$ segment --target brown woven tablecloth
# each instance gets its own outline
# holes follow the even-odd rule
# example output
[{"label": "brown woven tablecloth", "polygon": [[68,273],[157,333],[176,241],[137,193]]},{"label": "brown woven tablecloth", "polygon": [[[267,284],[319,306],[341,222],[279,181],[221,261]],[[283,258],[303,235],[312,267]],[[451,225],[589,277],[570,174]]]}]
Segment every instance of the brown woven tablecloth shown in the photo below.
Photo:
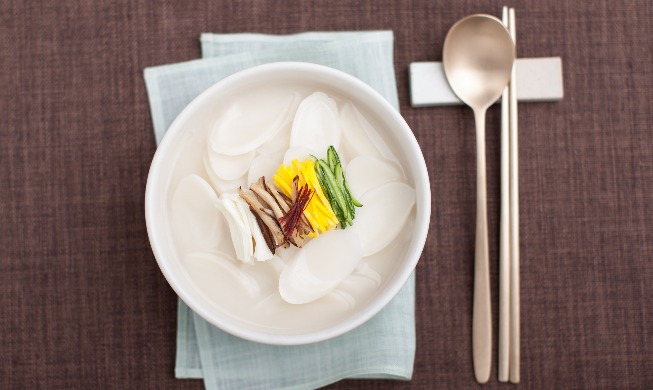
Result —
[{"label": "brown woven tablecloth", "polygon": [[[243,32],[286,33],[321,30],[392,29],[395,34],[396,67],[402,113],[417,136],[429,166],[433,199],[430,235],[417,272],[417,353],[413,381],[405,383],[388,381],[343,381],[330,388],[475,388],[471,356],[471,303],[474,236],[475,147],[472,111],[463,107],[413,109],[409,106],[407,71],[409,62],[440,60],[444,34],[457,19],[474,12],[499,13],[502,1],[291,1],[61,1],[41,2],[0,0],[0,388],[202,388],[202,381],[173,379],[177,298],[158,269],[149,247],[144,220],[144,186],[155,147],[142,73],[143,67],[198,58],[200,32]],[[562,102],[520,105],[522,332],[522,388],[653,388],[653,32],[652,1],[577,1],[548,0],[516,5],[520,57],[562,56],[566,97]],[[497,106],[488,113],[488,187],[494,320],[496,325],[498,296],[499,112]],[[492,378],[487,388],[498,387],[495,354]]]}]

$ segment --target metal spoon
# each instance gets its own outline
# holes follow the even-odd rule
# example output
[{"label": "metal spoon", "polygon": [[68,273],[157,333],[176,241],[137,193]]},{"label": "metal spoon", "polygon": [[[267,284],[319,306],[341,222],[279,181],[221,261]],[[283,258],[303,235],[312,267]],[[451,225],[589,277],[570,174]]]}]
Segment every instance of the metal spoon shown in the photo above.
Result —
[{"label": "metal spoon", "polygon": [[515,47],[509,33],[500,20],[490,15],[478,14],[463,18],[452,26],[445,39],[443,51],[443,63],[446,76],[451,88],[460,99],[474,110],[477,142],[477,205],[474,286],[472,336],[473,358],[475,376],[478,383],[485,383],[489,379],[491,364],[492,337],[488,245],[485,143],[485,116],[487,108],[499,99],[510,79],[512,67],[515,59]]}]

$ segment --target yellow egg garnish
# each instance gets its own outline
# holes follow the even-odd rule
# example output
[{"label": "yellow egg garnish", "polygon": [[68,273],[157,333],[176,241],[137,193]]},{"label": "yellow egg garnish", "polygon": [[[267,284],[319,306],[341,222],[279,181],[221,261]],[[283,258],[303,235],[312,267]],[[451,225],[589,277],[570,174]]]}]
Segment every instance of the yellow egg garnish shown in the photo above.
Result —
[{"label": "yellow egg garnish", "polygon": [[310,237],[315,237],[322,233],[334,229],[339,222],[322,190],[315,172],[314,162],[310,160],[303,161],[293,160],[290,166],[282,164],[277,170],[274,176],[274,183],[287,197],[292,197],[292,183],[295,176],[299,177],[298,187],[301,188],[306,184],[314,193],[304,212],[304,214],[309,222],[314,232],[307,235]]}]

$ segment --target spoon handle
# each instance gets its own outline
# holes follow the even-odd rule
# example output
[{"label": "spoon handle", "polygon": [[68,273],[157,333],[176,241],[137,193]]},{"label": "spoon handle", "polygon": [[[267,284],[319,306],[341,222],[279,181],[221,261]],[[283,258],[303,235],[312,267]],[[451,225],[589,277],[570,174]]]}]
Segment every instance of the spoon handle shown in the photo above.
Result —
[{"label": "spoon handle", "polygon": [[490,295],[487,208],[486,173],[485,144],[485,117],[486,109],[474,111],[475,115],[477,146],[477,207],[475,257],[474,285],[473,308],[472,339],[474,371],[477,382],[484,383],[488,381],[490,375],[492,342],[491,337],[492,328],[491,323],[491,310]]}]

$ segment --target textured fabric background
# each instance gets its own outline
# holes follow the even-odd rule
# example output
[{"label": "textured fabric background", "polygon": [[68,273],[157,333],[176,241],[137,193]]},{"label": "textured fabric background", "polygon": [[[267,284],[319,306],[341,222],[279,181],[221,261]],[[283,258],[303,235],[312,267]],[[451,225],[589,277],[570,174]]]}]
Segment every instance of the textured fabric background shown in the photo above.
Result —
[{"label": "textured fabric background", "polygon": [[[46,2],[0,1],[0,388],[202,388],[202,382],[173,379],[177,298],[163,278],[150,251],[145,228],[143,196],[147,172],[155,147],[142,73],[143,67],[198,58],[200,32],[242,32],[287,33],[314,30],[393,29],[395,34],[395,60],[402,113],[414,131],[429,164],[433,196],[433,211],[429,240],[417,271],[417,355],[412,382],[344,381],[329,388],[474,388],[470,344],[475,176],[473,119],[470,110],[460,107],[411,109],[408,100],[407,66],[411,61],[440,60],[443,39],[449,27],[459,18],[473,12],[499,13],[502,1],[313,1],[309,2],[251,1],[148,2],[87,0]],[[522,388],[651,388],[653,384],[653,119],[653,35],[650,31],[653,3],[647,0],[618,2],[545,0],[516,6],[519,56],[562,56],[566,96],[562,102],[520,105],[520,136],[522,292]],[[499,190],[498,109],[488,113],[488,185],[494,316],[496,326]],[[489,388],[496,387],[496,358]]]}]

